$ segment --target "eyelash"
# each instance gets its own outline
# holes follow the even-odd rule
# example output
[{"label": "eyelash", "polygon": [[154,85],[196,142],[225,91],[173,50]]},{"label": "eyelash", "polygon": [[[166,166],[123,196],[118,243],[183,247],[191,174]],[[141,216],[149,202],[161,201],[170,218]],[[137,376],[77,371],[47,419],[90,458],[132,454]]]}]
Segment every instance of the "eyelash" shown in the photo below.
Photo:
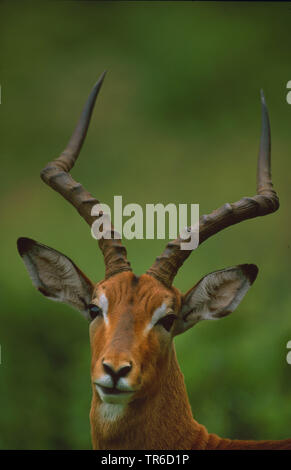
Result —
[{"label": "eyelash", "polygon": [[157,325],[161,325],[165,330],[169,332],[171,329],[174,322],[176,318],[176,315],[172,314],[170,314],[166,316],[161,318],[156,324]]},{"label": "eyelash", "polygon": [[89,304],[88,308],[90,316],[92,320],[94,319],[98,316],[102,316],[102,309],[98,306],[94,304]]}]

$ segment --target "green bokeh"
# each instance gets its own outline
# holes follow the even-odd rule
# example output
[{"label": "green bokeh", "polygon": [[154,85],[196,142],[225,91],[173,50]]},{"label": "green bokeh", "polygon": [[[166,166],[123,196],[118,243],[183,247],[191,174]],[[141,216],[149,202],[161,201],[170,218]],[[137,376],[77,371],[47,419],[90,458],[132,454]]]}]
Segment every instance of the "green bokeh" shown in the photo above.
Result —
[{"label": "green bokeh", "polygon": [[[109,71],[99,98],[88,137],[74,175],[102,201],[111,204],[114,195],[123,195],[124,203],[199,203],[203,213],[255,192],[255,171],[260,129],[259,89],[263,87],[269,107],[272,127],[273,179],[281,201],[280,211],[268,217],[252,220],[224,231],[203,244],[186,263],[176,279],[176,286],[185,291],[207,272],[245,262],[254,262],[261,268],[257,281],[235,314],[219,322],[203,322],[177,339],[176,346],[195,418],[213,432],[232,438],[278,439],[290,437],[291,405],[291,366],[286,363],[286,344],[291,338],[290,251],[290,150],[291,108],[286,101],[286,85],[291,76],[290,47],[290,5],[281,3],[117,2],[7,2],[0,4],[1,60],[1,250],[0,290],[1,294],[0,336],[2,359],[0,370],[0,448],[67,449],[90,448],[89,420],[90,394],[88,325],[80,316],[66,306],[48,301],[33,289],[15,246],[17,236],[30,236],[67,254],[94,280],[101,280],[104,272],[102,258],[87,227],[65,201],[43,184],[39,177],[39,170],[64,147],[90,88],[103,70]],[[134,240],[126,243],[130,260],[137,275],[145,271],[166,242]]]}]

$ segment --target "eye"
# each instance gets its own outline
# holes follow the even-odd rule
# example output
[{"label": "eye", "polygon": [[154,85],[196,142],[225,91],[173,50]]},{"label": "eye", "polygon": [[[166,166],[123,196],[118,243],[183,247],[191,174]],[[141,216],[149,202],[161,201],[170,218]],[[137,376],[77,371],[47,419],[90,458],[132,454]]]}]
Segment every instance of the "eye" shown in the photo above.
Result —
[{"label": "eye", "polygon": [[170,331],[171,328],[176,318],[176,315],[172,314],[170,314],[166,316],[161,318],[156,324],[156,325],[160,325],[168,331]]},{"label": "eye", "polygon": [[89,304],[88,308],[90,316],[92,320],[94,319],[98,316],[102,316],[102,309],[98,306],[94,304]]}]

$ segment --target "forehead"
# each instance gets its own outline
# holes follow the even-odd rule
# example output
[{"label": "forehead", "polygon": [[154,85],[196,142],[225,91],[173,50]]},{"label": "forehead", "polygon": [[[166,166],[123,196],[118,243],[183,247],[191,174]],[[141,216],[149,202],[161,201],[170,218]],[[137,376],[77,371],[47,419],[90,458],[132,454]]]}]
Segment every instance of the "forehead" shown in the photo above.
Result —
[{"label": "forehead", "polygon": [[96,285],[93,296],[93,301],[103,301],[105,297],[108,304],[108,309],[112,308],[123,307],[127,309],[131,306],[137,314],[139,312],[147,312],[150,314],[164,303],[166,308],[177,310],[180,304],[178,291],[174,288],[169,289],[164,286],[158,281],[151,276],[144,274],[139,277],[135,276],[132,272],[125,272],[116,275]]}]

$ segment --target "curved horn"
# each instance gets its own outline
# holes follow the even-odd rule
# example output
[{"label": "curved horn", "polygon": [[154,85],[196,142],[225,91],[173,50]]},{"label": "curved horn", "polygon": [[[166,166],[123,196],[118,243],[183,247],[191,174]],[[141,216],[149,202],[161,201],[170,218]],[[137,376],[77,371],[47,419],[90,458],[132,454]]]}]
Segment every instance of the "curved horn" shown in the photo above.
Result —
[{"label": "curved horn", "polygon": [[[252,197],[245,197],[237,202],[231,204],[227,203],[210,214],[201,216],[199,220],[199,244],[225,228],[248,219],[266,215],[276,211],[279,207],[279,200],[272,183],[271,178],[271,149],[270,126],[268,112],[263,92],[261,89],[262,121],[262,126],[260,146],[258,161],[257,178],[257,194]],[[156,278],[169,287],[172,283],[179,269],[192,252],[192,250],[181,250],[181,244],[187,240],[179,238],[168,243],[162,255],[158,257],[147,273]],[[191,227],[188,228],[189,232],[191,232]]]},{"label": "curved horn", "polygon": [[[41,177],[45,183],[61,194],[66,199],[77,209],[80,214],[90,226],[98,217],[90,215],[93,206],[100,202],[84,189],[81,184],[76,182],[69,173],[73,167],[77,159],[83,143],[86,136],[95,102],[105,76],[105,71],[99,79],[91,91],[80,118],[67,146],[60,156],[48,164],[41,172]],[[105,262],[105,277],[107,278],[121,271],[131,271],[130,263],[127,259],[127,255],[126,250],[119,239],[114,239],[114,227],[111,225],[111,238],[102,238],[98,240],[99,246],[103,254]]]}]

